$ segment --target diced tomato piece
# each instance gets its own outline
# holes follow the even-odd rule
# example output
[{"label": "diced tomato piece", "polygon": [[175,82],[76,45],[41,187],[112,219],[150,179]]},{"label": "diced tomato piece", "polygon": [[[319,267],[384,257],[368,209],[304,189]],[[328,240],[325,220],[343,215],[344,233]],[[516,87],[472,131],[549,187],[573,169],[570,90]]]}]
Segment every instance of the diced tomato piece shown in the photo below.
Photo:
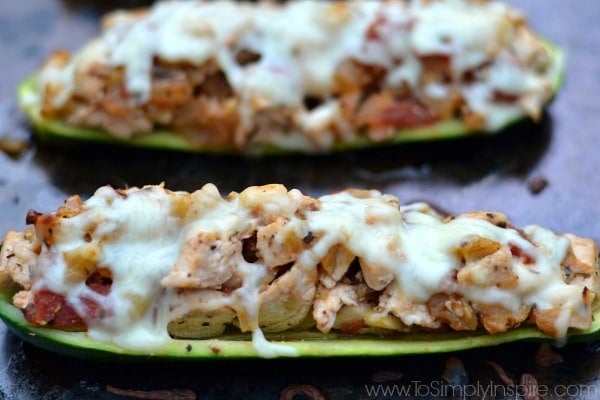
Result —
[{"label": "diced tomato piece", "polygon": [[42,290],[34,294],[34,302],[24,310],[24,314],[27,321],[35,325],[48,326],[68,330],[85,330],[86,326],[84,322],[70,305],[68,304],[63,296],[47,290]]},{"label": "diced tomato piece", "polygon": [[379,14],[376,18],[368,27],[366,31],[366,39],[372,41],[377,41],[381,39],[380,32],[379,34],[378,28],[382,25],[386,23],[386,19],[385,15],[384,15]]},{"label": "diced tomato piece", "polygon": [[493,95],[493,101],[497,103],[512,104],[516,103],[518,101],[519,97],[518,95],[505,93],[500,91],[495,91]]},{"label": "diced tomato piece", "polygon": [[[35,325],[46,326],[66,330],[71,330],[78,331],[87,329],[86,324],[79,314],[67,302],[64,296],[48,290],[42,290],[35,293],[33,303],[24,310],[25,317],[28,322]],[[110,292],[112,281],[110,277],[100,272],[95,272],[86,280],[86,284],[90,289],[99,294],[105,296]],[[85,313],[88,319],[100,319],[105,315],[106,311],[96,300],[84,296],[81,300],[85,307]]]},{"label": "diced tomato piece", "polygon": [[431,124],[439,120],[439,115],[433,110],[420,103],[414,99],[408,98],[403,99],[398,99],[374,113],[368,120],[368,125],[374,128],[383,128],[387,127],[402,128],[409,128],[423,126]]},{"label": "diced tomato piece", "polygon": [[451,61],[450,56],[446,54],[429,54],[420,56],[420,60],[422,64],[426,74],[431,74],[440,77],[445,77],[446,79],[450,79],[452,74]]},{"label": "diced tomato piece", "polygon": [[80,331],[86,330],[87,328],[86,324],[76,312],[73,308],[66,303],[63,303],[61,307],[55,316],[51,324],[52,327],[65,330]]},{"label": "diced tomato piece", "polygon": [[340,326],[340,330],[345,333],[350,334],[357,334],[360,330],[366,326],[364,321],[361,319],[344,323]]},{"label": "diced tomato piece", "polygon": [[510,244],[510,248],[511,254],[515,257],[520,258],[523,262],[523,264],[528,265],[532,264],[536,261],[535,260],[532,256],[526,253],[519,247],[513,244]]},{"label": "diced tomato piece", "polygon": [[25,318],[31,323],[38,325],[46,325],[53,320],[56,314],[64,301],[64,298],[60,295],[47,291],[41,291],[34,294],[34,302],[25,309]]},{"label": "diced tomato piece", "polygon": [[81,300],[85,306],[86,315],[91,319],[102,319],[106,314],[106,310],[95,300],[91,298],[87,297],[82,297]]},{"label": "diced tomato piece", "polygon": [[86,285],[95,292],[102,295],[107,295],[110,291],[112,283],[112,279],[109,277],[104,275],[100,272],[96,271],[89,276],[86,280]]}]

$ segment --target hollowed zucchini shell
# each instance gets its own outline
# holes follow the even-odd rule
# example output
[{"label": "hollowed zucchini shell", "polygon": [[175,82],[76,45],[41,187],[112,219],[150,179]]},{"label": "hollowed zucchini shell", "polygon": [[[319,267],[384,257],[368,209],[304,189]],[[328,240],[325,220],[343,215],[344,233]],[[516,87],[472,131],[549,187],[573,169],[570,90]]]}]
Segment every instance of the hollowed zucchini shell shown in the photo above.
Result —
[{"label": "hollowed zucchini shell", "polygon": [[[481,134],[493,134],[502,132],[511,126],[528,119],[525,114],[507,122],[503,127],[495,131],[479,132],[468,129],[464,122],[458,119],[445,120],[423,127],[398,130],[392,138],[383,142],[373,142],[365,135],[358,135],[353,141],[338,142],[328,149],[303,150],[282,148],[271,145],[255,145],[254,147],[238,150],[228,147],[209,145],[202,145],[189,141],[184,137],[168,130],[160,129],[150,133],[137,135],[129,139],[119,139],[97,128],[70,125],[60,119],[49,119],[42,116],[37,91],[36,75],[32,75],[22,81],[18,88],[19,104],[28,117],[40,139],[49,141],[92,142],[108,143],[138,147],[204,153],[240,153],[255,155],[263,155],[289,153],[296,152],[313,153],[335,152],[386,145],[392,145],[405,143],[452,139]],[[552,61],[551,65],[552,93],[545,106],[553,100],[562,83],[564,75],[564,54],[560,48],[550,41],[540,38]]]},{"label": "hollowed zucchini shell", "polygon": [[[229,334],[216,339],[193,340],[189,339],[171,339],[163,345],[150,352],[120,348],[114,344],[94,341],[84,332],[70,332],[30,325],[25,319],[22,312],[11,304],[11,294],[5,288],[0,294],[0,317],[14,334],[23,340],[41,348],[62,354],[80,358],[102,360],[191,360],[237,358],[260,358],[248,334]],[[435,353],[446,353],[476,348],[496,346],[505,343],[520,341],[551,341],[555,340],[533,326],[522,326],[505,332],[491,335],[483,331],[469,332],[425,333],[395,334],[382,336],[368,335],[323,334],[318,332],[293,332],[267,335],[268,340],[296,348],[299,357],[396,356]],[[571,330],[563,344],[578,341],[590,341],[600,338],[600,310],[596,309],[591,327],[587,330]]]}]

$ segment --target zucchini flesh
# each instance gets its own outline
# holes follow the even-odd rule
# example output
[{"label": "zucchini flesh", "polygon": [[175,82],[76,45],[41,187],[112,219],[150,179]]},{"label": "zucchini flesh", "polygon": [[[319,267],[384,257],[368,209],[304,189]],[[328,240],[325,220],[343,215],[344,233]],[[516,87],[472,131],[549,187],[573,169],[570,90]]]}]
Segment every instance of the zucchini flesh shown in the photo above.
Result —
[{"label": "zucchini flesh", "polygon": [[[11,304],[11,294],[7,289],[0,293],[0,317],[12,332],[25,341],[43,349],[70,356],[87,359],[132,361],[148,359],[157,360],[186,360],[259,358],[249,335],[243,334],[228,334],[215,339],[194,340],[190,339],[171,339],[151,352],[122,348],[110,343],[94,341],[84,332],[71,332],[48,328],[32,326],[25,319],[22,312]],[[473,332],[419,333],[385,335],[387,336],[363,335],[350,336],[342,334],[311,332],[290,332],[268,335],[269,340],[292,347],[297,350],[298,357],[392,356],[443,353],[494,346],[517,341],[551,341],[555,340],[533,326],[522,326],[505,332],[491,335],[483,331]],[[600,309],[596,308],[591,328],[584,330],[571,330],[562,344],[578,341],[590,341],[600,338]]]},{"label": "zucchini flesh", "polygon": [[[289,153],[324,153],[406,143],[453,139],[480,134],[493,134],[503,132],[511,126],[529,118],[525,115],[509,121],[498,131],[480,132],[469,130],[464,122],[458,119],[444,120],[424,127],[399,129],[391,139],[383,142],[373,142],[365,135],[359,135],[351,141],[337,142],[329,149],[318,149],[304,150],[283,148],[265,144],[239,150],[229,147],[193,143],[177,133],[164,129],[159,129],[150,133],[137,135],[129,139],[119,139],[98,128],[70,125],[62,120],[45,118],[41,114],[37,91],[36,75],[31,75],[20,83],[17,92],[20,106],[26,114],[40,139],[106,143],[137,147],[189,152],[230,154],[241,153],[252,155],[273,155]],[[552,60],[552,93],[545,106],[553,100],[561,86],[564,78],[565,57],[563,51],[553,43],[543,38],[539,38]]]}]

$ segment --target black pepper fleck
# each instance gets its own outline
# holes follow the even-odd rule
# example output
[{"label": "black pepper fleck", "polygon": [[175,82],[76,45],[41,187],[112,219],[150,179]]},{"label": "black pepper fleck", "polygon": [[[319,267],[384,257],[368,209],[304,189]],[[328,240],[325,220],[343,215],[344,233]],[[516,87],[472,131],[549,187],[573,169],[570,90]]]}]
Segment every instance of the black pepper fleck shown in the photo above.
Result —
[{"label": "black pepper fleck", "polygon": [[305,237],[303,239],[304,242],[308,244],[314,239],[314,235],[313,235],[312,231],[309,231]]}]

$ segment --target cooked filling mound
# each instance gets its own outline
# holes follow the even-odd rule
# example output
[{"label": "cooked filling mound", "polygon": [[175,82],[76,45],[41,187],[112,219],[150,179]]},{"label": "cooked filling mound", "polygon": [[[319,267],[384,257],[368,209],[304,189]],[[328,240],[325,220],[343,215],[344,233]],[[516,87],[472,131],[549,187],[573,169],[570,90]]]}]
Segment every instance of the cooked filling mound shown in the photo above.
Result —
[{"label": "cooked filling mound", "polygon": [[397,198],[374,191],[348,190],[315,199],[277,184],[248,188],[223,198],[214,185],[208,184],[193,193],[168,191],[162,185],[118,190],[104,186],[86,201],[71,196],[55,213],[30,212],[27,221],[34,225],[21,233],[12,231],[5,236],[0,253],[0,278],[21,286],[13,301],[31,324],[69,330],[86,330],[93,339],[112,341],[125,348],[151,348],[171,338],[213,338],[230,331],[253,332],[257,348],[265,349],[264,333],[313,330],[351,334],[395,334],[399,332],[484,330],[491,334],[530,324],[552,337],[563,338],[570,328],[585,329],[591,325],[593,305],[598,288],[598,250],[594,241],[569,234],[558,234],[534,225],[519,229],[511,225],[504,213],[478,212],[449,217],[439,215],[424,203],[400,206]]},{"label": "cooked filling mound", "polygon": [[467,131],[495,131],[522,115],[538,119],[544,105],[550,98],[561,67],[560,60],[550,55],[545,44],[532,34],[522,14],[499,1],[466,0],[364,1],[329,2],[300,0],[283,4],[218,1],[158,2],[150,9],[114,12],[105,18],[102,34],[74,55],[63,51],[55,53],[38,73],[38,94],[26,101],[37,103],[44,118],[61,120],[73,125],[99,128],[123,140],[158,130],[170,131],[186,139],[193,146],[245,151],[264,146],[296,150],[324,151],[337,145],[365,139],[382,143],[400,132],[458,119]]}]

